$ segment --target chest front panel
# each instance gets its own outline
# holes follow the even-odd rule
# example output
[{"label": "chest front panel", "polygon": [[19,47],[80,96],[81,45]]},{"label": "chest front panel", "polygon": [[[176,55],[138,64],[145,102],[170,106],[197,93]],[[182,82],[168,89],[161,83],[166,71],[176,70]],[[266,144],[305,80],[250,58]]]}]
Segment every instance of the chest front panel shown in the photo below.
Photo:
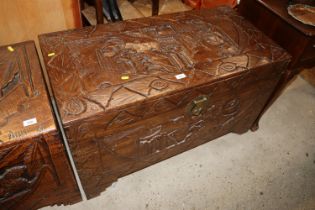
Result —
[{"label": "chest front panel", "polygon": [[[97,195],[119,178],[133,172],[182,152],[230,132],[242,133],[247,131],[256,119],[276,85],[281,75],[281,66],[276,70],[272,68],[267,68],[241,75],[214,83],[200,86],[190,90],[163,97],[140,105],[128,107],[93,119],[83,120],[66,128],[67,137],[85,190],[90,198]],[[200,112],[194,110],[199,107]],[[198,102],[203,104],[197,107]]]}]

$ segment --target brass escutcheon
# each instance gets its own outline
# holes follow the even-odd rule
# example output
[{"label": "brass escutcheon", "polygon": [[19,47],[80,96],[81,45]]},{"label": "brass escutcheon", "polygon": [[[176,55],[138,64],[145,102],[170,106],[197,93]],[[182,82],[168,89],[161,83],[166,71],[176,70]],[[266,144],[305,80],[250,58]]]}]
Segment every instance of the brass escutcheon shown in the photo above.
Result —
[{"label": "brass escutcheon", "polygon": [[187,110],[189,114],[194,116],[198,116],[207,108],[208,104],[208,97],[204,95],[201,95],[196,98],[188,105]]}]

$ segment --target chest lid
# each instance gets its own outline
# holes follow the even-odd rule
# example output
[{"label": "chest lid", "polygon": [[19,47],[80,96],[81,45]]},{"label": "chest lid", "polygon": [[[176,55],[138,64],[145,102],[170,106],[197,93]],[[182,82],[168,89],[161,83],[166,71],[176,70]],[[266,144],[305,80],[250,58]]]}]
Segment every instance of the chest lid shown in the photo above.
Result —
[{"label": "chest lid", "polygon": [[32,41],[11,45],[3,46],[0,47],[0,144],[33,137],[56,129],[44,83],[38,58],[34,43]]},{"label": "chest lid", "polygon": [[192,11],[139,19],[74,30],[53,33],[40,36],[40,44],[54,93],[61,115],[64,124],[84,118],[90,117],[102,112],[106,112],[118,107],[128,106],[133,103],[159,97],[170,93],[235,75],[263,65],[269,65],[275,62],[283,62],[289,59],[285,51],[280,48],[230,8],[222,7],[210,10]]}]

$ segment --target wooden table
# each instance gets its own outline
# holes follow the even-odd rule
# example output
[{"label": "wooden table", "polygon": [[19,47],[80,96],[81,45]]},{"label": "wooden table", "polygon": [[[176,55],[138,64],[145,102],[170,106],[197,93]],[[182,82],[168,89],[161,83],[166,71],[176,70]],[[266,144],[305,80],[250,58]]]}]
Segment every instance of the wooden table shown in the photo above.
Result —
[{"label": "wooden table", "polygon": [[276,42],[289,52],[292,57],[289,67],[289,71],[286,71],[284,77],[280,80],[276,89],[270,98],[269,103],[265,106],[265,112],[271,104],[275,101],[292,78],[305,68],[310,68],[315,66],[315,27],[305,25],[296,20],[288,14],[287,10],[288,0],[242,0],[239,6],[239,10],[240,14],[250,21],[259,29]]},{"label": "wooden table", "polygon": [[307,68],[315,66],[315,27],[302,24],[289,15],[287,11],[288,0],[242,0],[239,9],[240,13],[247,19],[251,21],[252,23],[289,52],[293,58],[289,68],[292,69],[292,76],[298,73],[303,68]]}]

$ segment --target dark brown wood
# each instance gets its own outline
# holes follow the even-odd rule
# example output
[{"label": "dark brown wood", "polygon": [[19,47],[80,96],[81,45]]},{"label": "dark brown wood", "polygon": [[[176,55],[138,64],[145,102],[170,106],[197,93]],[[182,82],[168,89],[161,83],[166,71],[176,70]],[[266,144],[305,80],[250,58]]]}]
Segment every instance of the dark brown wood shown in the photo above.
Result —
[{"label": "dark brown wood", "polygon": [[242,15],[253,23],[257,27],[271,38],[278,43],[292,55],[292,61],[289,68],[292,69],[292,77],[299,72],[301,68],[315,66],[315,27],[302,24],[290,16],[287,11],[288,1],[286,0],[242,0],[239,6],[239,10]]},{"label": "dark brown wood", "polygon": [[98,24],[104,24],[103,8],[103,5],[102,0],[95,0],[96,17],[97,23]]},{"label": "dark brown wood", "polygon": [[[77,30],[40,35],[40,43],[45,62],[66,133],[84,189],[89,198],[96,196],[119,178],[194,147],[230,132],[243,133],[253,127],[279,82],[286,73],[286,66],[290,60],[287,53],[229,8],[222,7],[211,10],[199,10],[98,26]],[[47,57],[50,52],[55,52],[55,57]]]},{"label": "dark brown wood", "polygon": [[[289,0],[279,0],[275,1],[271,0],[254,0],[254,2],[256,2],[260,4],[269,10],[287,23],[306,35],[310,36],[314,36],[315,34],[315,28],[311,26],[303,24],[293,18],[288,14],[287,7],[289,6],[288,1]],[[244,3],[246,2],[242,2],[242,4]],[[248,0],[244,0],[246,1]]]},{"label": "dark brown wood", "polygon": [[152,2],[152,16],[155,16],[159,14],[159,0],[151,0]]},{"label": "dark brown wood", "polygon": [[84,9],[85,9],[85,1],[83,0],[79,0],[80,11]]},{"label": "dark brown wood", "polygon": [[80,200],[80,195],[61,140],[57,130],[43,80],[35,46],[32,41],[23,43],[0,47],[0,130],[0,209],[4,210],[37,209],[44,206],[59,204],[69,204],[74,203]]},{"label": "dark brown wood", "polygon": [[[315,66],[315,27],[305,25],[296,20],[289,15],[287,10],[288,0],[242,0],[238,8],[240,14],[250,21],[259,29],[280,45],[290,53],[292,57],[292,60],[289,66],[290,70],[286,72],[269,100],[269,102],[265,107],[264,112],[268,109],[281,93],[292,78],[299,73],[304,68],[309,68]],[[262,112],[256,123],[257,126],[253,126],[253,130],[258,129],[258,122],[263,112]]]},{"label": "dark brown wood", "polygon": [[83,5],[82,0],[72,0],[72,5],[71,3],[73,14],[74,22],[74,26],[75,28],[79,28],[83,27],[82,17],[81,14],[81,10],[85,9],[84,8],[84,3]]}]

